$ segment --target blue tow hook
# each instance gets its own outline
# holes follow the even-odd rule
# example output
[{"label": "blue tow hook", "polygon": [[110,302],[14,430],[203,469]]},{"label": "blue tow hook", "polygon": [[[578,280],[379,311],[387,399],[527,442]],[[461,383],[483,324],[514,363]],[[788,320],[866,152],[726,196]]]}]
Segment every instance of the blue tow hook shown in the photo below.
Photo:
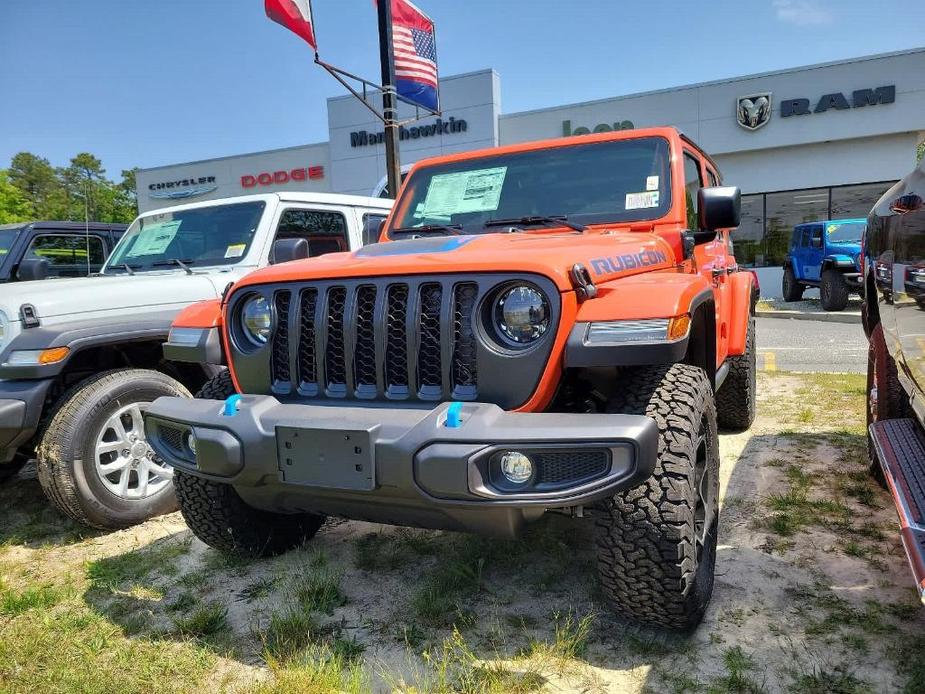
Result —
[{"label": "blue tow hook", "polygon": [[243,397],[239,394],[235,394],[226,398],[224,402],[223,416],[234,416],[238,411],[240,407],[240,402]]},{"label": "blue tow hook", "polygon": [[448,428],[459,428],[462,423],[461,419],[462,407],[462,402],[453,402],[448,405],[445,426]]}]

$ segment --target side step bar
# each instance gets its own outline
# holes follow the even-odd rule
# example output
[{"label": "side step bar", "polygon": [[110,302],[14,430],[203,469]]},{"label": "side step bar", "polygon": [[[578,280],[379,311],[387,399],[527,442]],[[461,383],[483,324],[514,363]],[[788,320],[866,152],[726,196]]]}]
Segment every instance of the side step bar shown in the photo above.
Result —
[{"label": "side step bar", "polygon": [[920,598],[925,605],[925,439],[914,419],[895,419],[875,423],[870,426],[870,434],[885,477],[893,495],[900,521],[902,541],[916,582]]}]

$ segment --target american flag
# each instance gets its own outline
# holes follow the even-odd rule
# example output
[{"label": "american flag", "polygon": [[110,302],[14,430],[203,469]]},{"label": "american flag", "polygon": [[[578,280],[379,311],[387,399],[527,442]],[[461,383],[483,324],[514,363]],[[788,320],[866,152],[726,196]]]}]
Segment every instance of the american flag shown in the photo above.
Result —
[{"label": "american flag", "polygon": [[408,0],[392,0],[392,37],[396,84],[399,95],[408,100],[432,110],[438,110],[438,76],[435,31],[435,23]]},{"label": "american flag", "polygon": [[394,56],[396,77],[404,77],[428,83],[435,87],[437,83],[436,47],[433,32],[412,28],[393,26],[393,34]]}]

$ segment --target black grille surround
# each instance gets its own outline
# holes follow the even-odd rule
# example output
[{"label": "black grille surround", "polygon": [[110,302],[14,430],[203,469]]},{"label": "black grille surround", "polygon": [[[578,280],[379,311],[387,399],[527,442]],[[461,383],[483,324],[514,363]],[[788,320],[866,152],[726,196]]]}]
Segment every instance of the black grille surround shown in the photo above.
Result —
[{"label": "black grille surround", "polygon": [[[274,394],[283,402],[345,400],[404,403],[410,406],[452,400],[491,402],[509,410],[524,404],[534,392],[551,353],[560,318],[561,300],[557,287],[549,278],[527,274],[483,274],[369,277],[250,286],[238,290],[228,299],[232,348],[231,363],[243,392]],[[550,327],[536,343],[520,349],[505,346],[496,335],[491,323],[492,305],[499,293],[520,282],[536,286],[547,296],[550,307]],[[256,350],[240,335],[240,304],[255,295],[263,295],[275,312],[274,331],[267,346]]]}]

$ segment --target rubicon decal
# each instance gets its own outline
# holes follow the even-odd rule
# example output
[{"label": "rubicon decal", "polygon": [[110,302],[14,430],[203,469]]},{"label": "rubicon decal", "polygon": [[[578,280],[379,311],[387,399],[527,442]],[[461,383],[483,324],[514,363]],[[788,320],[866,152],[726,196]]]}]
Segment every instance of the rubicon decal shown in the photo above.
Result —
[{"label": "rubicon decal", "polygon": [[263,186],[267,186],[277,184],[284,184],[290,182],[302,182],[308,180],[319,180],[324,178],[324,166],[311,166],[303,168],[296,168],[289,170],[279,170],[272,172],[264,172],[254,175],[245,175],[241,176],[241,186],[245,188],[252,188],[258,185]]},{"label": "rubicon decal", "polygon": [[589,262],[595,275],[604,275],[666,263],[667,259],[666,254],[660,251],[647,251],[636,254],[627,254],[610,257],[593,258]]}]

